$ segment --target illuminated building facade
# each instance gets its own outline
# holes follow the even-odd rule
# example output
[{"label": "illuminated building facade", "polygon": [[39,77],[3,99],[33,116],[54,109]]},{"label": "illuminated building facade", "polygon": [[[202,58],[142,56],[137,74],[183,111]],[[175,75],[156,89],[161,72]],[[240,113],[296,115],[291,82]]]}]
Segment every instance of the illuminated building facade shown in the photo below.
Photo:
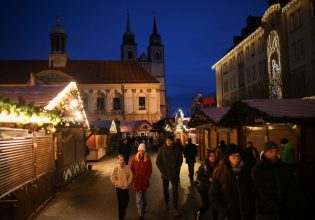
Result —
[{"label": "illuminated building facade", "polygon": [[[69,59],[66,48],[67,38],[66,33],[58,20],[50,33],[51,49],[47,60],[4,60],[0,61],[0,70],[1,76],[0,83],[3,85],[20,85],[24,84],[35,85],[66,85],[72,81],[76,82],[80,91],[85,111],[89,120],[146,120],[152,122],[158,121],[167,114],[165,105],[166,100],[165,91],[164,72],[162,80],[155,76],[155,72],[153,67],[149,70],[143,67],[143,63],[137,60],[131,50],[137,48],[127,43],[131,43],[130,36],[129,17],[127,31],[124,35],[122,49],[122,60],[73,60]],[[155,59],[159,59],[163,66],[164,71],[164,58],[163,45],[154,44],[155,41],[160,41],[159,36],[156,31],[156,23],[154,19],[154,32],[151,36],[156,40],[148,47],[148,51],[155,49]],[[123,57],[124,52],[126,52],[126,57]]]},{"label": "illuminated building facade", "polygon": [[269,6],[262,17],[257,17],[249,16],[247,19],[247,27],[242,29],[242,36],[234,36],[234,47],[229,51],[212,66],[216,76],[216,89],[218,106],[229,106],[234,102],[239,100],[265,98],[273,98],[277,99],[286,98],[299,98],[315,96],[315,0],[293,0],[289,1],[285,0],[270,0],[268,2]]}]

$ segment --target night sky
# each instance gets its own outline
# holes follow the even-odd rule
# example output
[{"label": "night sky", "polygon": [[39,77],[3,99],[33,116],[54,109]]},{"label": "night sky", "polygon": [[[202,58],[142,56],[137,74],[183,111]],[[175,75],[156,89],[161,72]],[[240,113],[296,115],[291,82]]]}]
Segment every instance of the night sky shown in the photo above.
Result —
[{"label": "night sky", "polygon": [[215,76],[210,67],[232,46],[232,39],[234,35],[239,35],[242,27],[246,25],[246,18],[249,14],[262,16],[267,7],[267,0],[222,0],[218,1],[208,0],[162,0],[158,1],[144,0],[57,0],[53,1],[43,0],[2,0],[0,6],[1,10],[0,17],[1,32],[0,37],[0,59],[36,59],[40,60],[47,59],[50,48],[49,34],[57,16],[61,16],[61,22],[68,36],[67,45],[67,52],[71,60],[120,60],[120,46],[122,42],[122,36],[126,28],[126,12],[129,8],[131,29],[135,35],[138,46],[138,56],[146,50],[153,25],[153,16],[156,15],[158,31],[165,47],[165,60],[167,93],[171,108],[171,116],[179,108],[183,109],[186,115],[189,115],[189,107],[198,91],[202,92],[204,97],[215,94]]}]

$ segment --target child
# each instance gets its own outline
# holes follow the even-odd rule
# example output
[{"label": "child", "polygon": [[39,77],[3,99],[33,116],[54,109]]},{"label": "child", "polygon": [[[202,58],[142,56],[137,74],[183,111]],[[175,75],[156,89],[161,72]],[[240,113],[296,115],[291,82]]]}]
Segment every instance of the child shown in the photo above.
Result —
[{"label": "child", "polygon": [[127,206],[128,206],[129,200],[129,189],[128,189],[133,180],[133,175],[131,169],[126,165],[125,164],[124,156],[122,155],[118,155],[117,159],[117,163],[118,165],[112,170],[110,178],[111,181],[116,188],[116,190],[118,202],[119,220],[124,220],[125,215]]},{"label": "child", "polygon": [[208,210],[210,206],[209,199],[208,195],[211,182],[212,175],[217,165],[216,160],[215,151],[211,151],[207,157],[205,159],[204,163],[200,165],[199,169],[196,173],[197,177],[197,185],[198,191],[202,200],[202,206],[198,212],[197,219],[197,220],[201,220],[204,213]]}]

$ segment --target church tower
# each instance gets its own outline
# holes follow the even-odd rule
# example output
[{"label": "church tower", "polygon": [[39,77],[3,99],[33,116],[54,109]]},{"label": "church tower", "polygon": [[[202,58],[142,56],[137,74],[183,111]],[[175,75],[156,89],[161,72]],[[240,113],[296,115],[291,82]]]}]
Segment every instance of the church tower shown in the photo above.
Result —
[{"label": "church tower", "polygon": [[160,92],[160,106],[162,114],[162,118],[168,116],[168,104],[166,98],[166,94],[165,75],[164,54],[164,46],[162,43],[161,36],[158,34],[156,20],[155,16],[154,15],[153,32],[150,37],[149,45],[147,48],[148,59],[151,65],[151,74],[161,83]]},{"label": "church tower", "polygon": [[127,24],[126,31],[123,36],[123,42],[121,46],[121,60],[137,60],[137,45],[135,42],[135,37],[133,33],[131,32],[129,16],[129,12],[127,12]]},{"label": "church tower", "polygon": [[68,57],[66,51],[66,40],[67,36],[63,28],[60,23],[60,19],[58,16],[55,27],[54,25],[50,34],[51,46],[51,48],[49,56],[49,67],[52,68],[61,68],[66,66],[67,61]]}]

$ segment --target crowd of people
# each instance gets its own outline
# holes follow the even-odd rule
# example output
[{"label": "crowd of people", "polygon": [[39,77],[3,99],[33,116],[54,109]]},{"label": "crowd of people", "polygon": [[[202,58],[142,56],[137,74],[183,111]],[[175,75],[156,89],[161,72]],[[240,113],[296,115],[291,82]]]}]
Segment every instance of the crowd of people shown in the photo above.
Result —
[{"label": "crowd of people", "polygon": [[[227,145],[223,141],[215,148],[210,151],[195,173],[196,157],[198,153],[196,146],[189,137],[186,146],[181,145],[180,140],[173,142],[173,136],[169,135],[165,139],[165,144],[158,149],[156,160],[156,165],[161,174],[164,200],[165,204],[165,211],[169,211],[169,183],[172,187],[172,212],[175,217],[180,216],[178,196],[178,191],[180,179],[180,171],[183,161],[183,155],[186,160],[191,184],[195,185],[203,203],[197,213],[196,219],[201,220],[206,212],[210,212],[213,220],[285,220],[302,219],[304,202],[301,190],[298,185],[291,165],[294,161],[294,146],[285,138],[281,140],[281,158],[279,146],[274,141],[269,141],[264,144],[260,153],[254,146],[252,141],[248,142],[246,148],[242,150],[234,144]],[[146,192],[148,188],[152,171],[152,163],[150,157],[146,152],[146,147],[144,143],[139,144],[137,153],[132,158],[128,167],[129,156],[132,151],[126,138],[118,148],[117,166],[112,170],[111,181],[116,188],[120,220],[124,219],[129,200],[128,189],[130,185],[136,193],[136,203],[139,219],[143,219],[147,205]]]}]

